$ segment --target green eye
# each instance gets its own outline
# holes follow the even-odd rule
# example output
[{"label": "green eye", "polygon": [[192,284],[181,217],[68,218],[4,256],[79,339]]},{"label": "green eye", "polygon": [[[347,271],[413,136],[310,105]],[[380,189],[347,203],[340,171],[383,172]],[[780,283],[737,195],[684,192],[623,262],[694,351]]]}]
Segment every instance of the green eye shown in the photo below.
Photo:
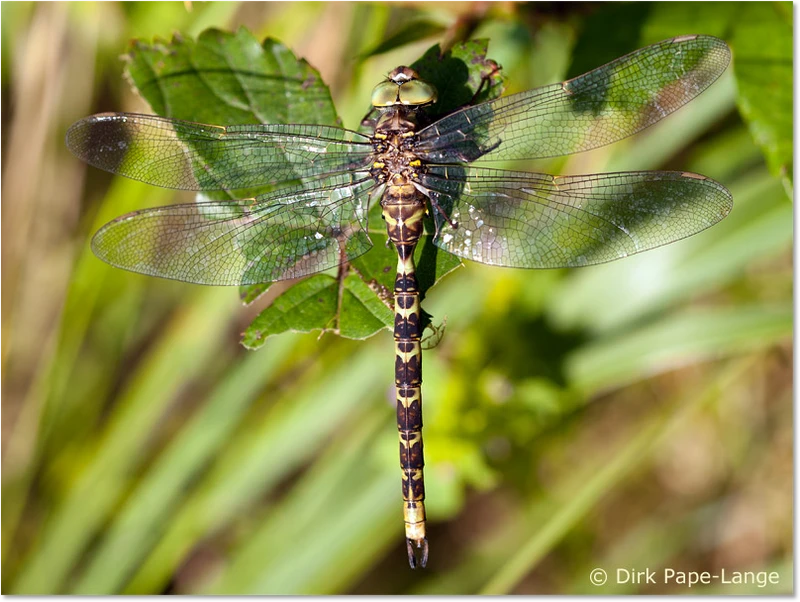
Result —
[{"label": "green eye", "polygon": [[373,91],[372,94],[371,102],[374,107],[388,107],[397,104],[398,90],[398,85],[391,81],[384,81],[376,86]]},{"label": "green eye", "polygon": [[378,84],[373,90],[371,102],[374,107],[387,107],[398,104],[410,106],[419,106],[434,103],[437,99],[437,92],[433,86],[420,80],[411,80],[400,83],[390,80]]},{"label": "green eye", "polygon": [[411,80],[400,86],[399,95],[400,102],[404,105],[423,105],[435,102],[437,98],[437,92],[433,86],[420,80]]}]

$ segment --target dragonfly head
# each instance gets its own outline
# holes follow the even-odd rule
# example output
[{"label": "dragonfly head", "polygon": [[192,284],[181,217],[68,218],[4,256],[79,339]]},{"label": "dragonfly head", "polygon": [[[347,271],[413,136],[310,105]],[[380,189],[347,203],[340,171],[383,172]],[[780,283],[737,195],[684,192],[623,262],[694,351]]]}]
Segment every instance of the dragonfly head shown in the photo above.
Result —
[{"label": "dragonfly head", "polygon": [[386,81],[382,82],[375,87],[372,94],[372,105],[377,108],[385,108],[397,105],[420,107],[434,103],[437,99],[436,89],[430,84],[419,79],[419,75],[412,69],[403,65],[393,70]]}]

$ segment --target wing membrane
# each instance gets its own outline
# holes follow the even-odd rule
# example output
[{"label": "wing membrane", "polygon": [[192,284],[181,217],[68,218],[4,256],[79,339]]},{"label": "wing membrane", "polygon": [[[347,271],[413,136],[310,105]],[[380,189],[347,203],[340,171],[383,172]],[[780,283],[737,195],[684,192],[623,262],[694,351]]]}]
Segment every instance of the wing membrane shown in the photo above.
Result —
[{"label": "wing membrane", "polygon": [[116,113],[93,115],[75,123],[67,132],[67,145],[74,154],[95,167],[161,187],[190,190],[235,190],[291,181],[303,178],[368,168],[372,149],[368,137],[340,128],[316,125],[251,125],[226,127],[200,124],[148,115]]},{"label": "wing membrane", "polygon": [[722,40],[708,36],[683,36],[646,47],[568,81],[539,88],[463,109],[438,121],[419,132],[415,151],[421,159],[435,163],[469,162],[477,159],[496,160],[531,159],[558,156],[591,149],[623,139],[653,124],[695,98],[721,75],[730,61],[730,50]]},{"label": "wing membrane", "polygon": [[95,254],[112,265],[144,274],[208,285],[240,285],[296,278],[333,267],[367,252],[373,246],[366,232],[369,191],[376,185],[368,173],[363,173],[333,175],[318,182],[290,187],[250,200],[195,203],[156,208],[127,214],[105,225],[95,236],[92,243]]},{"label": "wing membrane", "polygon": [[[663,245],[692,235],[714,224],[727,215],[732,206],[732,197],[724,187],[709,178],[688,172],[656,171],[564,176],[452,166],[432,166],[420,179],[435,202],[434,211],[438,232],[434,242],[439,247],[460,257],[487,264],[523,268],[552,268],[585,266],[609,261]],[[442,213],[458,224],[456,228],[450,226]]]}]

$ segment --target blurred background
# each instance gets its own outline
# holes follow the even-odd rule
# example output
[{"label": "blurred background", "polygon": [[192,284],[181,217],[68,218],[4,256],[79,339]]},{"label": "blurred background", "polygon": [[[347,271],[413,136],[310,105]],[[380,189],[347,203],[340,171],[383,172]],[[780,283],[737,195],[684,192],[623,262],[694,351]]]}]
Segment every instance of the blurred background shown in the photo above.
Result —
[{"label": "blurred background", "polygon": [[[467,594],[476,593],[789,593],[793,592],[792,267],[792,3],[764,3],[36,3],[2,3],[2,593],[277,593]],[[150,112],[122,77],[129,39],[196,35],[208,27],[232,29],[243,25],[260,38],[274,36],[315,67],[330,86],[345,127],[355,128],[368,107],[370,89],[393,67],[412,62],[434,43],[473,37],[489,38],[489,57],[502,64],[510,93],[572,77],[649,43],[680,34],[701,33],[722,36],[733,48],[734,64],[709,91],[654,128],[610,147],[528,167],[562,173],[654,169],[690,170],[710,176],[731,189],[735,208],[723,222],[693,238],[619,262],[580,270],[523,271],[466,264],[431,289],[423,307],[446,325],[444,339],[424,356],[425,441],[431,560],[426,571],[409,571],[404,543],[394,407],[391,332],[360,342],[315,334],[274,336],[259,352],[246,352],[238,336],[270,298],[244,308],[235,289],[193,286],[115,270],[93,256],[87,242],[100,225],[127,211],[171,203],[175,194],[91,169],[70,155],[62,142],[68,125],[89,113],[118,110]],[[776,571],[779,583],[738,585],[616,582],[616,570]],[[612,577],[601,587],[588,580],[595,567]]]}]

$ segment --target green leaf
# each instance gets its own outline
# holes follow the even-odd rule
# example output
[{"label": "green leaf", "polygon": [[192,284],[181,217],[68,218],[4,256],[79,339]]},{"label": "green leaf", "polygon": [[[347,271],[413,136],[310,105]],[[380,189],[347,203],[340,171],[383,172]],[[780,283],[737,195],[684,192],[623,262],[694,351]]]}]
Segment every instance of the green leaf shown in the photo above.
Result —
[{"label": "green leaf", "polygon": [[742,3],[740,14],[734,25],[732,44],[735,56],[734,67],[739,89],[738,106],[756,142],[765,154],[771,172],[791,182],[793,169],[793,32],[792,7],[791,3]]},{"label": "green leaf", "polygon": [[271,287],[273,283],[269,282],[267,283],[263,283],[243,286],[239,287],[240,299],[244,305],[249,305],[255,301]]},{"label": "green leaf", "polygon": [[263,345],[268,336],[289,331],[306,332],[331,328],[331,323],[335,316],[337,307],[338,285],[336,278],[326,274],[318,274],[302,281],[288,290],[280,296],[254,320],[245,332],[242,341],[245,347],[255,349]]},{"label": "green leaf", "polygon": [[127,74],[131,82],[156,113],[162,116],[218,125],[309,123],[329,125],[340,125],[328,88],[317,72],[306,61],[298,59],[289,49],[274,40],[268,39],[261,44],[247,29],[241,28],[234,33],[211,29],[200,34],[196,41],[176,34],[170,42],[158,40],[151,44],[135,40],[128,56]]},{"label": "green leaf", "polygon": [[363,340],[393,324],[393,312],[359,276],[353,274],[346,276],[341,287],[341,299],[339,279],[327,274],[318,274],[300,282],[275,299],[273,303],[258,315],[244,333],[242,342],[248,349],[256,349],[262,346],[269,336],[286,332],[310,332],[315,330],[333,332],[345,338]]},{"label": "green leaf", "polygon": [[345,277],[341,287],[341,300],[339,279],[327,274],[318,274],[300,282],[281,295],[254,320],[244,333],[242,343],[251,350],[261,347],[269,336],[289,331],[295,332],[330,331],[346,338],[361,340],[369,337],[393,324],[393,311],[359,275],[351,274]]},{"label": "green leaf", "polygon": [[504,78],[497,63],[487,58],[489,40],[483,39],[461,42],[442,54],[441,49],[438,44],[429,49],[420,59],[412,63],[411,67],[418,72],[421,78],[436,86],[439,95],[436,103],[428,113],[431,117],[439,117],[450,113],[466,105],[484,102],[498,98],[504,91]]},{"label": "green leaf", "polygon": [[358,339],[365,339],[394,323],[394,313],[370,287],[354,273],[345,278],[340,313],[339,334],[347,338]]}]

